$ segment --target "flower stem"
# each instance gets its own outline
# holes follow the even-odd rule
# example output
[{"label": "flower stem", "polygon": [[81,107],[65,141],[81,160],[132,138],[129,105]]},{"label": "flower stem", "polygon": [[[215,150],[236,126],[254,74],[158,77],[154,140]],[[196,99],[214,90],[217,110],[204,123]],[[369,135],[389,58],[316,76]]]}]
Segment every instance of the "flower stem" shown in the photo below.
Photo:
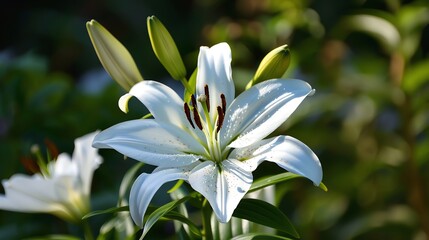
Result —
[{"label": "flower stem", "polygon": [[188,93],[193,94],[193,92],[191,86],[189,84],[187,79],[185,78],[184,78],[180,79],[180,80],[187,92],[190,92]]},{"label": "flower stem", "polygon": [[88,220],[84,219],[86,220],[82,220],[82,228],[83,226],[85,240],[94,240],[94,238],[89,224]]},{"label": "flower stem", "polygon": [[212,210],[210,205],[206,198],[205,199],[202,206],[202,215],[203,233],[203,240],[213,240],[213,235],[211,227],[211,220]]}]

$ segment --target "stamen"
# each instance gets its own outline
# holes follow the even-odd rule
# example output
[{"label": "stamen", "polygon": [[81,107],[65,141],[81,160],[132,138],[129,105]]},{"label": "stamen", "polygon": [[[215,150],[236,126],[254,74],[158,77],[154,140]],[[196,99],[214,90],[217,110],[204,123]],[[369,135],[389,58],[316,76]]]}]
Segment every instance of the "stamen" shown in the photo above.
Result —
[{"label": "stamen", "polygon": [[210,105],[209,92],[208,85],[205,85],[204,89],[206,97],[206,101],[207,111],[210,112]]},{"label": "stamen", "polygon": [[193,128],[195,129],[195,127],[193,123],[191,118],[190,111],[189,107],[187,103],[184,103],[184,109],[187,119],[192,127]]},{"label": "stamen", "polygon": [[222,111],[224,115],[226,111],[226,101],[225,96],[226,95],[222,94],[221,94],[220,98],[221,96],[222,106]]},{"label": "stamen", "polygon": [[220,130],[222,126],[224,119],[224,113],[223,109],[219,106],[217,108],[218,116],[217,127],[216,132],[218,133]]},{"label": "stamen", "polygon": [[193,107],[193,112],[195,124],[197,125],[200,130],[202,130],[203,129],[200,118],[198,111],[197,106],[196,100],[194,95],[191,96],[191,100]]},{"label": "stamen", "polygon": [[193,108],[194,120],[199,129],[201,130],[203,129],[200,118],[197,108],[193,107],[195,108]]},{"label": "stamen", "polygon": [[194,95],[191,95],[191,102],[194,109],[198,108],[197,107],[197,105],[196,100]]}]

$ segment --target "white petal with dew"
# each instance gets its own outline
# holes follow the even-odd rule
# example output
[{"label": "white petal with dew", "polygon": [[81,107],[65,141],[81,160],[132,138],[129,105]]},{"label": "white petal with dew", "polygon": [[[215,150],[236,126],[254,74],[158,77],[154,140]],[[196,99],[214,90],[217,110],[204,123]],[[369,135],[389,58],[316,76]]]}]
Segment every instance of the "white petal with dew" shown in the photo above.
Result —
[{"label": "white petal with dew", "polygon": [[224,125],[220,132],[222,146],[229,145],[229,147],[236,148],[244,147],[256,142],[266,137],[281,125],[295,110],[308,94],[312,92],[311,86],[305,82],[300,80],[293,80],[275,79],[262,82],[254,86],[237,97],[226,112]]},{"label": "white petal with dew", "polygon": [[225,160],[218,165],[211,161],[204,161],[192,170],[189,176],[189,183],[191,184],[192,188],[201,193],[209,202],[218,220],[224,223],[229,221],[235,209],[252,184],[253,178],[251,172],[247,171],[240,167],[241,163],[233,160]]},{"label": "white petal with dew", "polygon": [[278,137],[267,139],[243,148],[234,149],[228,157],[240,160],[248,171],[254,171],[261,162],[268,161],[276,163],[277,165],[290,172],[301,175],[309,179],[317,186],[319,186],[322,180],[323,174],[321,164],[318,158],[310,148],[300,141],[290,136],[278,136]]},{"label": "white petal with dew", "polygon": [[153,119],[139,119],[120,123],[109,128],[98,134],[94,139],[93,146],[99,148],[112,148],[125,155],[148,164],[156,166],[175,167],[188,165],[196,161],[201,158],[199,154],[203,154],[205,150],[199,143],[186,132],[178,127],[167,123],[160,123]]},{"label": "white petal with dew", "polygon": [[210,101],[211,109],[211,117],[214,122],[214,115],[217,114],[215,107],[222,106],[220,95],[224,93],[227,104],[229,104],[233,101],[235,93],[234,84],[231,72],[231,49],[227,43],[220,43],[209,48],[207,47],[201,47],[198,59],[197,86],[196,85],[197,97],[205,93],[204,88],[206,84],[209,89]]},{"label": "white petal with dew", "polygon": [[159,168],[150,174],[143,173],[137,178],[132,187],[130,193],[129,205],[130,207],[130,213],[135,223],[142,228],[143,226],[143,219],[148,206],[153,197],[160,187],[164,184],[168,182],[180,179],[186,180],[189,169],[185,168],[167,168],[161,169]]}]

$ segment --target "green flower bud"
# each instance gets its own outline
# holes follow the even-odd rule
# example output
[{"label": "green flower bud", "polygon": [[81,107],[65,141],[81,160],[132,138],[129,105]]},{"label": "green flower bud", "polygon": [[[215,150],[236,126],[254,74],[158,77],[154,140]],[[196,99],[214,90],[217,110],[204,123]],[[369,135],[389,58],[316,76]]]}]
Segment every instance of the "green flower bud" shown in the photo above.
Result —
[{"label": "green flower bud", "polygon": [[289,49],[287,45],[283,45],[273,50],[266,55],[261,62],[257,70],[251,83],[256,84],[263,81],[275,78],[279,78],[283,76],[287,69],[290,63],[290,53]]},{"label": "green flower bud", "polygon": [[126,48],[109,32],[100,24],[96,20],[91,20],[86,24],[89,35],[98,57],[104,68],[115,81],[123,88],[128,91],[135,84],[143,80],[143,79],[132,57]]},{"label": "green flower bud", "polygon": [[147,23],[148,31],[152,47],[155,54],[159,60],[173,78],[177,80],[181,80],[186,78],[186,70],[183,62],[179,52],[175,43],[168,31],[158,18],[152,16],[147,18]]}]

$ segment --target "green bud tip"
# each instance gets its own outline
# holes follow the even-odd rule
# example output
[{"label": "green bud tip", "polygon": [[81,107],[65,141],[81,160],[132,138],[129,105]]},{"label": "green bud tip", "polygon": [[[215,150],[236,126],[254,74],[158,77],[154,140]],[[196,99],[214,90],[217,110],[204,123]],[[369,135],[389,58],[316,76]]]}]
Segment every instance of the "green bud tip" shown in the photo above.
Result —
[{"label": "green bud tip", "polygon": [[288,68],[290,63],[290,51],[287,45],[283,45],[276,48],[270,52],[264,57],[259,66],[252,81],[253,85],[254,84],[270,79],[282,77]]}]

